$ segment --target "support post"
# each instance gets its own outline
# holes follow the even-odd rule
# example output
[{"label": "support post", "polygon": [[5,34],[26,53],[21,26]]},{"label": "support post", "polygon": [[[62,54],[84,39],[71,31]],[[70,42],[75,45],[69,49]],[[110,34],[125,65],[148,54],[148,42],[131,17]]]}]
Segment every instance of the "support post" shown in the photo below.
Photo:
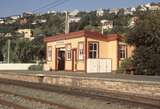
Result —
[{"label": "support post", "polygon": [[65,19],[65,34],[69,33],[69,27],[70,29],[69,24],[69,16],[67,11],[65,11],[66,18]]}]

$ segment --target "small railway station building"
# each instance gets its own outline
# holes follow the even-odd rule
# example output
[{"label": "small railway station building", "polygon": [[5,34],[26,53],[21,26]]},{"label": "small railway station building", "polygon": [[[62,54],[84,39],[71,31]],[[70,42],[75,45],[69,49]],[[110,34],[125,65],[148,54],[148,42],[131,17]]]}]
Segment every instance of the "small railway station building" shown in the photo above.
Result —
[{"label": "small railway station building", "polygon": [[44,38],[44,42],[46,43],[46,61],[45,68],[46,70],[59,71],[83,72],[90,73],[109,73],[113,71],[116,71],[120,65],[121,61],[131,56],[132,55],[133,47],[128,46],[127,44],[123,42],[123,39],[121,35],[115,34],[103,35],[97,32],[96,32],[84,30],[82,31],[74,32],[66,34],[62,34]]}]

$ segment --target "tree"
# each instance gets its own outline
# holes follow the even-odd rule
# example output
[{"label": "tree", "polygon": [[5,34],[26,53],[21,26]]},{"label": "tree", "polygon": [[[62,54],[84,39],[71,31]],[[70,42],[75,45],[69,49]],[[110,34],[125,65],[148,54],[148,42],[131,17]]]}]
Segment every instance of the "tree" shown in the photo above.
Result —
[{"label": "tree", "polygon": [[136,25],[129,34],[127,38],[127,42],[132,45],[136,48],[134,52],[133,60],[133,64],[136,70],[136,74],[156,75],[160,75],[160,38],[160,15],[159,11],[148,11],[140,14],[139,19],[139,20]]},{"label": "tree", "polygon": [[47,22],[43,27],[42,25],[41,29],[45,35],[46,34],[47,36],[54,35],[59,33],[63,33],[64,31],[64,26],[65,16],[63,15],[64,16],[60,15],[52,16],[54,15],[50,15],[46,16],[47,18]]},{"label": "tree", "polygon": [[34,54],[35,59],[41,60],[42,61],[45,57],[45,45],[43,41],[44,37],[45,36],[40,35],[38,37],[37,35],[34,39],[34,40],[31,41],[31,49],[33,56]]}]

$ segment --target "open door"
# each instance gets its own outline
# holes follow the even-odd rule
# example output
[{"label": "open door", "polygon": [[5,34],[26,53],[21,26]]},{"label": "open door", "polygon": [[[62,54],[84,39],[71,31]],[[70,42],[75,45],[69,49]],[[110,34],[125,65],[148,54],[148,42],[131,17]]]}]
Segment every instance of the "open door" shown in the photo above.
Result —
[{"label": "open door", "polygon": [[65,49],[63,48],[57,48],[56,52],[57,51],[56,55],[57,53],[56,58],[56,70],[61,71],[65,70]]}]

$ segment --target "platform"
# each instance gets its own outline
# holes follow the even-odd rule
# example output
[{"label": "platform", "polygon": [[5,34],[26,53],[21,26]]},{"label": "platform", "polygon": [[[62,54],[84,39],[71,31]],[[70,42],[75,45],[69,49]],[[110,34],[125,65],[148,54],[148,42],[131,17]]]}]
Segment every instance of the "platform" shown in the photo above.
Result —
[{"label": "platform", "polygon": [[44,71],[0,71],[0,73],[18,74],[32,74],[30,75],[34,74],[32,75],[37,74],[42,74],[48,76],[57,75],[62,76],[66,76],[81,77],[91,78],[106,79],[121,80],[131,81],[148,82],[160,82],[160,76],[153,76],[137,75],[121,74],[117,74],[111,73],[113,74],[107,73],[96,73],[84,74],[84,71],[83,73],[81,72],[72,72],[56,71],[46,71],[48,72]]},{"label": "platform", "polygon": [[160,97],[160,77],[158,76],[142,76],[132,75],[112,74],[86,74],[79,72],[80,73],[64,72],[45,72],[27,71],[0,71],[0,79],[6,79],[19,81],[23,81],[33,83],[49,84],[50,85],[60,86],[71,87],[81,89],[86,89],[104,91],[109,91],[119,93],[126,93],[135,96],[149,97],[159,99]]}]

